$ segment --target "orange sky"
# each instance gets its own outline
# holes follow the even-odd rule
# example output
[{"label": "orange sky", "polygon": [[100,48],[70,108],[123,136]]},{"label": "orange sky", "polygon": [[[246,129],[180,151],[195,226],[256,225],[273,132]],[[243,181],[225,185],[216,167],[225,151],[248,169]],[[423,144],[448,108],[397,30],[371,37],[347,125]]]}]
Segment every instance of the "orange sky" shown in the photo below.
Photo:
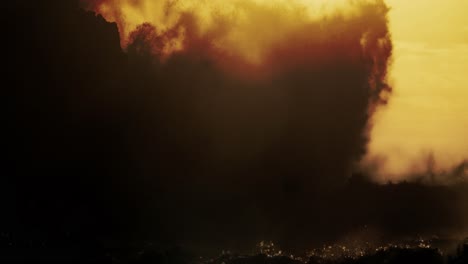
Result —
[{"label": "orange sky", "polygon": [[[408,173],[427,171],[426,159],[432,153],[435,159],[435,169],[442,170],[450,168],[468,157],[468,108],[468,17],[466,13],[468,6],[468,0],[384,0],[391,8],[389,16],[394,48],[394,57],[389,78],[394,90],[389,105],[380,108],[373,120],[374,126],[371,132],[371,140],[368,154],[364,161],[383,161],[376,172],[382,181],[404,179]],[[148,22],[156,26],[161,32],[175,25],[183,12],[191,12],[195,14],[202,30],[216,32],[215,14],[222,15],[228,23],[233,23],[235,30],[218,39],[216,44],[232,52],[240,54],[251,63],[259,63],[266,46],[272,45],[285,32],[293,31],[302,24],[334,12],[337,8],[347,14],[354,14],[349,0],[216,0],[204,1],[202,6],[198,0],[187,0],[178,2],[143,0],[136,6],[132,0],[123,0],[119,2],[120,12],[114,12],[112,8],[114,1],[109,0],[99,7],[99,12],[104,14],[108,20],[118,22],[124,48],[131,32],[141,23]],[[172,45],[168,53],[178,49],[180,45]],[[275,30],[257,30],[271,27],[275,24]],[[172,7],[171,12],[163,11]],[[119,14],[125,15],[119,19]]]},{"label": "orange sky", "polygon": [[468,1],[464,0],[441,1],[437,0],[387,0],[387,4],[392,8],[390,12],[390,25],[395,48],[391,76],[394,91],[389,106],[381,109],[375,120],[368,158],[383,157],[387,160],[380,170],[381,180],[401,179],[409,172],[425,171],[427,166],[421,160],[426,160],[430,152],[434,154],[437,169],[444,170],[468,157],[468,17],[466,13],[468,9]]},{"label": "orange sky", "polygon": [[[348,0],[221,0],[186,0],[182,1],[162,0],[142,0],[137,2],[130,0],[107,0],[97,5],[96,11],[101,14],[109,21],[114,21],[118,23],[123,47],[127,45],[131,34],[138,26],[144,23],[149,23],[155,26],[159,34],[175,27],[185,13],[189,13],[196,18],[199,34],[218,34],[214,44],[219,48],[240,54],[248,61],[256,64],[260,63],[264,50],[282,38],[288,33],[296,30],[306,24],[320,19],[327,15],[331,15],[337,12],[343,15],[351,16],[357,12],[356,5],[352,5]],[[220,34],[221,23],[230,24],[229,33]],[[171,48],[168,53],[182,49],[181,45],[175,45],[177,48]],[[184,31],[179,38],[184,39]]]}]

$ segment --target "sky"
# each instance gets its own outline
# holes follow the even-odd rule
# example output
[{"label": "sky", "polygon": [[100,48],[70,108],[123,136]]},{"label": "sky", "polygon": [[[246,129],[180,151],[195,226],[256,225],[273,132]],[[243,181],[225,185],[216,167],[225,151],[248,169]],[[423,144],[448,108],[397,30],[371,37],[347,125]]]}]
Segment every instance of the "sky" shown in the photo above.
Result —
[{"label": "sky", "polygon": [[444,1],[430,0],[386,0],[391,9],[389,15],[390,28],[394,45],[393,58],[389,77],[393,88],[393,93],[388,106],[382,107],[374,120],[368,158],[380,157],[387,161],[379,167],[379,180],[403,180],[408,173],[421,172],[427,169],[425,162],[430,155],[434,156],[436,170],[446,170],[468,158],[468,142],[467,138],[468,126],[468,18],[466,14],[468,2],[461,0]]},{"label": "sky", "polygon": [[[468,8],[468,3],[462,0],[444,1],[431,0],[421,1],[388,0],[384,2],[391,8],[387,15],[393,48],[392,57],[389,61],[389,71],[386,77],[393,90],[388,105],[380,106],[369,123],[371,128],[367,153],[362,162],[363,166],[376,168],[371,173],[375,180],[382,182],[410,179],[414,175],[430,171],[441,174],[464,162],[468,156],[468,144],[464,135],[468,129],[468,106],[465,102],[468,95],[466,71],[468,67],[468,20],[463,12]],[[169,1],[126,1],[118,2],[108,1],[81,1],[111,21],[118,23],[123,48],[129,44],[132,33],[141,23],[151,22],[158,34],[176,26],[183,12],[195,14],[201,35],[211,34],[217,49],[235,56],[239,55],[248,63],[232,67],[233,61],[224,57],[218,60],[222,65],[230,64],[228,72],[249,72],[249,77],[258,76],[260,72],[272,71],[266,67],[278,62],[265,61],[269,49],[290,32],[297,31],[303,25],[321,18],[333,16],[336,9],[347,17],[359,14],[359,8],[348,1],[338,0],[324,2],[320,0],[272,1],[255,0],[215,1],[200,3],[196,1],[183,1],[173,4]],[[182,40],[187,32],[177,28],[176,35],[162,47],[163,59],[183,49]],[[221,33],[224,27],[229,28],[227,32]],[[260,67],[245,67],[249,64]],[[367,1],[373,3],[380,1]]]}]

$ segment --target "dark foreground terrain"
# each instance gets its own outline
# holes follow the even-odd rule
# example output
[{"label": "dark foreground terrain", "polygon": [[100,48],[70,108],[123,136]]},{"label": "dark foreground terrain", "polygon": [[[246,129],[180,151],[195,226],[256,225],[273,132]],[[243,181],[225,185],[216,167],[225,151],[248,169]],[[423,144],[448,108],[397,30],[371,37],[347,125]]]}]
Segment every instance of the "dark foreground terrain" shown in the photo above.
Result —
[{"label": "dark foreground terrain", "polygon": [[442,263],[455,264],[468,264],[468,240],[458,245],[454,250],[445,253],[438,248],[422,243],[417,246],[411,245],[391,245],[378,247],[356,248],[352,249],[337,245],[324,247],[310,251],[303,256],[296,256],[287,254],[279,250],[275,251],[269,244],[263,245],[250,254],[242,255],[224,251],[216,257],[201,257],[179,247],[175,247],[163,250],[150,243],[142,247],[127,247],[123,248],[113,245],[90,245],[86,248],[60,245],[34,245],[25,243],[21,244],[17,242],[8,242],[4,240],[0,249],[0,263],[7,263],[139,263],[172,264],[372,264],[376,263],[395,264],[417,263],[434,264]]}]

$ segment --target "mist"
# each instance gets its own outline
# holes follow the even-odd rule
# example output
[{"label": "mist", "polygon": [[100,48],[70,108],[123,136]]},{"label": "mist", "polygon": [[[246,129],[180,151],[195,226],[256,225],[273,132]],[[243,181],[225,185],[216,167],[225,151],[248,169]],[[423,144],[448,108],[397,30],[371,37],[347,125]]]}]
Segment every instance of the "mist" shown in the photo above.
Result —
[{"label": "mist", "polygon": [[[324,17],[303,18],[302,23],[286,27],[260,46],[261,54],[252,58],[250,50],[231,48],[250,40],[232,41],[233,23],[220,24],[216,31],[197,22],[197,14],[183,12],[162,29],[153,21],[145,21],[130,30],[121,28],[125,21],[108,18],[88,2],[47,1],[43,3],[9,3],[7,35],[13,40],[6,43],[6,56],[9,104],[8,135],[5,189],[2,200],[7,212],[2,222],[5,232],[24,240],[62,241],[68,239],[81,243],[117,241],[130,244],[135,241],[150,241],[164,245],[183,245],[204,252],[216,252],[225,248],[247,250],[261,240],[277,241],[284,249],[299,250],[338,241],[366,229],[377,230],[375,240],[388,240],[421,235],[463,236],[466,232],[466,185],[438,186],[415,182],[381,185],[370,182],[371,170],[362,172],[359,162],[367,152],[374,112],[391,100],[391,89],[386,78],[392,52],[392,42],[388,29],[387,8],[382,1],[356,2],[351,15],[337,13]],[[268,15],[278,14],[259,4],[255,10]],[[265,20],[289,23],[290,18],[273,17]],[[118,8],[113,10],[111,14],[121,14]],[[96,12],[85,11],[94,7]]]},{"label": "mist", "polygon": [[[431,156],[434,160],[431,171],[440,176],[437,182],[445,184],[454,184],[449,172],[455,170],[468,159],[468,146],[465,139],[468,126],[467,106],[463,101],[467,94],[465,73],[467,68],[468,51],[465,27],[467,20],[463,11],[468,6],[464,1],[443,2],[431,0],[427,1],[418,0],[414,1],[388,0],[387,2],[391,9],[388,14],[389,20],[389,27],[394,45],[391,69],[388,76],[393,88],[392,98],[386,107],[380,108],[374,119],[374,125],[371,132],[372,138],[365,160],[380,160],[379,170],[374,172],[375,180],[379,182],[412,180],[414,174],[426,174],[428,170],[427,161]],[[430,30],[425,25],[434,21],[438,21],[437,25]],[[468,175],[466,171],[461,180],[466,181]],[[444,175],[448,176],[444,182]]]}]

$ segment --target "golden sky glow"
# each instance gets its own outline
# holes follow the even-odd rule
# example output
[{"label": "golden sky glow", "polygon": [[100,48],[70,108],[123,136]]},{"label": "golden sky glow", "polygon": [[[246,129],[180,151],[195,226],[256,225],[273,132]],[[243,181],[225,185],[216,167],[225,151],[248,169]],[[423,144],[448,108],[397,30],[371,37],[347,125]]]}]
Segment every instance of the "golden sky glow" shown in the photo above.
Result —
[{"label": "golden sky glow", "polygon": [[[468,158],[468,42],[468,0],[385,0],[386,4],[391,8],[389,15],[390,29],[394,46],[390,78],[393,90],[390,102],[387,106],[379,108],[379,112],[374,117],[368,154],[363,163],[379,161],[379,166],[376,172],[381,181],[404,179],[407,174],[427,171],[427,158],[433,154],[436,170],[446,170]],[[320,43],[320,34],[314,35],[307,26],[339,13],[345,17],[351,17],[361,11],[356,3],[372,2],[382,4],[381,0],[363,0],[359,1],[337,0],[188,0],[181,1],[165,0],[112,0],[92,1],[82,0],[93,4],[90,8],[101,14],[109,21],[117,22],[121,35],[122,47],[126,47],[137,27],[143,23],[154,25],[158,35],[163,35],[172,30],[178,31],[162,41],[164,47],[158,47],[158,52],[170,54],[184,49],[183,44],[188,32],[211,39],[217,51],[229,53],[252,65],[261,65],[271,48],[285,39],[289,41],[291,32],[305,36],[304,41],[311,39]],[[191,14],[197,25],[195,30],[177,26],[186,12]],[[336,27],[334,33],[340,34],[339,30],[350,30],[345,27]],[[371,29],[374,21],[366,21]],[[382,29],[372,28],[381,33]]]},{"label": "golden sky glow", "polygon": [[[285,34],[298,30],[308,23],[316,21],[328,15],[334,15],[338,13],[341,15],[350,16],[359,12],[356,5],[352,5],[348,0],[227,0],[186,0],[182,1],[164,0],[142,0],[137,2],[130,0],[117,1],[113,0],[106,0],[99,3],[93,9],[104,16],[109,21],[118,22],[123,48],[128,44],[131,33],[140,25],[144,23],[149,23],[155,26],[159,34],[174,28],[184,14],[189,13],[197,20],[198,34],[218,34],[215,44],[225,50],[241,55],[251,63],[260,63],[264,51],[275,42],[284,39]],[[229,33],[221,32],[223,25],[229,25]],[[182,32],[180,38],[184,37]]]},{"label": "golden sky glow", "polygon": [[387,108],[382,108],[379,114],[374,118],[375,122],[368,159],[379,157],[385,160],[384,166],[380,167],[380,179],[385,181],[391,179],[396,180],[404,178],[406,174],[428,170],[426,161],[431,152],[434,156],[436,170],[445,170],[468,157],[468,17],[466,13],[468,9],[468,1],[462,0],[441,1],[437,0],[387,0],[387,4],[391,7],[390,15],[390,24],[394,46],[394,60],[391,69],[391,78],[394,90],[390,103]]}]

